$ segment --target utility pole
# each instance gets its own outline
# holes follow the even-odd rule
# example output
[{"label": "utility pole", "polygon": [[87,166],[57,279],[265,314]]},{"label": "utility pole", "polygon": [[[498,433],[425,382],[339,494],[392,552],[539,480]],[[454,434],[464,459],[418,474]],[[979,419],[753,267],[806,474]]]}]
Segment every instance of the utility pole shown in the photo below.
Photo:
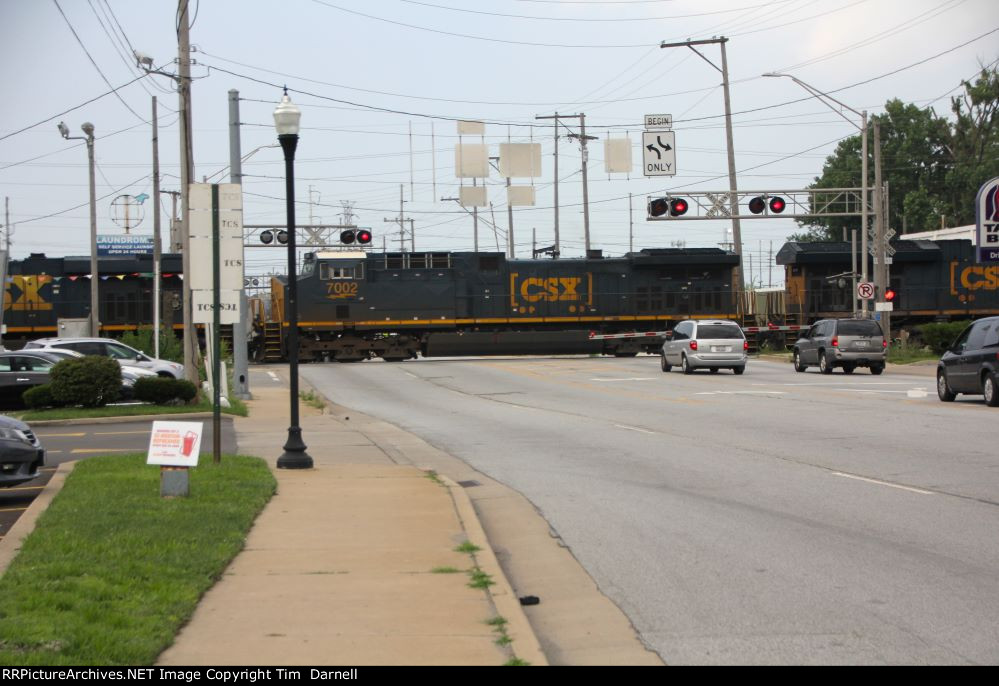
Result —
[{"label": "utility pole", "polygon": [[161,265],[162,255],[161,238],[160,179],[158,145],[158,118],[157,97],[152,95],[152,136],[153,158],[153,173],[154,251],[153,260],[154,264],[153,277],[153,332],[154,358],[160,358],[160,342],[161,328],[160,324],[161,292]]},{"label": "utility pole", "polygon": [[[243,399],[250,398],[247,345],[248,341],[247,321],[249,317],[248,301],[245,288],[241,285],[239,293],[240,316],[232,326],[233,382],[232,391],[236,397]],[[239,90],[232,89],[228,91],[230,151],[230,183],[241,185],[243,176],[241,166],[242,161],[240,129],[239,100]],[[241,257],[245,268],[245,247],[240,247]],[[246,244],[244,239],[241,243]]]},{"label": "utility pole", "polygon": [[410,235],[411,241],[410,246],[411,252],[415,252],[415,227],[414,222],[416,221],[412,218],[405,220],[408,221],[410,225]]},{"label": "utility pole", "polygon": [[536,116],[536,120],[554,119],[554,230],[555,250],[556,258],[560,253],[560,237],[559,214],[559,197],[558,193],[559,187],[558,154],[558,139],[559,115],[557,111],[553,116]]},{"label": "utility pole", "polygon": [[181,253],[183,249],[180,233],[180,224],[177,205],[180,194],[180,191],[173,191],[161,190],[160,193],[170,195],[172,199],[171,224],[170,229],[170,252],[175,253]]},{"label": "utility pole", "polygon": [[581,113],[578,116],[580,120],[580,134],[569,134],[569,138],[576,138],[580,141],[582,162],[583,204],[584,226],[584,245],[585,255],[589,257],[590,249],[589,211],[588,204],[588,186],[587,175],[588,157],[587,140],[596,140],[595,136],[586,136],[585,131],[585,114]]},{"label": "utility pole", "polygon": [[633,208],[632,195],[633,194],[629,193],[629,252],[634,252],[633,243]]},{"label": "utility pole", "polygon": [[[877,262],[875,266],[875,282],[877,295],[876,302],[885,302],[885,293],[888,287],[888,280],[886,220],[884,209],[883,185],[881,155],[880,122],[876,116],[873,123],[874,141],[875,185],[874,189],[875,217],[875,248],[874,252]],[[887,311],[882,311],[882,327],[885,338],[890,342],[891,313]]]},{"label": "utility pole", "polygon": [[402,253],[406,252],[405,247],[405,220],[403,212],[404,198],[404,185],[400,183],[400,212],[398,217],[394,219],[386,218],[382,220],[387,223],[398,223],[400,230],[399,238],[400,242],[400,252]]},{"label": "utility pole", "polygon": [[[717,37],[712,39],[696,40],[691,40],[675,43],[661,43],[660,48],[680,47],[684,46],[689,48],[722,74],[725,114],[727,149],[729,182],[730,188],[730,205],[732,224],[734,251],[739,257],[739,262],[736,268],[736,287],[739,292],[743,289],[742,271],[743,273],[742,257],[741,224],[739,218],[738,195],[734,151],[734,139],[732,125],[729,85],[726,51],[726,44],[729,39],[725,37]],[[720,44],[722,65],[720,69],[693,46],[706,44]]]},{"label": "utility pole", "polygon": [[0,349],[3,349],[2,342],[4,319],[4,306],[6,298],[7,288],[7,275],[10,247],[10,239],[11,229],[9,215],[9,197],[5,197],[4,245],[3,253],[0,257]]},{"label": "utility pole", "polygon": [[189,247],[190,223],[190,184],[194,175],[194,167],[191,152],[193,148],[192,139],[192,121],[189,30],[190,23],[188,0],[178,0],[178,76],[177,80],[180,109],[181,187],[181,234],[183,274],[183,321],[184,325],[183,338],[185,377],[195,385],[199,385],[199,376],[197,366],[197,341],[193,318],[192,291],[190,285],[191,264]]}]

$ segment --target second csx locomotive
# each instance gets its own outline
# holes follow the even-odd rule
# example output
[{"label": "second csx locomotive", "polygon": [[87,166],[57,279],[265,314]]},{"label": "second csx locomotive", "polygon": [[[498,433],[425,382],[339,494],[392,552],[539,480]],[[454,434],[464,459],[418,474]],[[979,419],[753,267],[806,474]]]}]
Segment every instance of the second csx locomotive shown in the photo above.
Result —
[{"label": "second csx locomotive", "polygon": [[[737,317],[733,271],[739,262],[736,254],[713,248],[692,249],[647,249],[617,258],[539,259],[507,259],[503,253],[399,253],[319,252],[308,257],[297,282],[300,359],[354,361],[377,357],[393,362],[417,356],[597,353],[633,355],[646,348],[640,339],[595,339],[590,334],[661,330],[688,316]],[[274,277],[269,321],[260,324],[263,355],[275,358],[282,355],[287,326],[284,277]]]}]

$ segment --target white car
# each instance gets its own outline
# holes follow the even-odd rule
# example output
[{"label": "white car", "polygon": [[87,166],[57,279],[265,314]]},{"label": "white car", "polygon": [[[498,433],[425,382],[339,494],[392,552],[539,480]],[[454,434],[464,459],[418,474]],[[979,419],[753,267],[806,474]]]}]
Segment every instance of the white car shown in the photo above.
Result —
[{"label": "white car", "polygon": [[102,338],[43,338],[28,342],[23,348],[27,350],[55,348],[71,350],[86,355],[96,355],[110,357],[131,366],[143,368],[158,375],[178,379],[184,378],[184,368],[182,364],[150,357],[143,353],[114,339]]}]

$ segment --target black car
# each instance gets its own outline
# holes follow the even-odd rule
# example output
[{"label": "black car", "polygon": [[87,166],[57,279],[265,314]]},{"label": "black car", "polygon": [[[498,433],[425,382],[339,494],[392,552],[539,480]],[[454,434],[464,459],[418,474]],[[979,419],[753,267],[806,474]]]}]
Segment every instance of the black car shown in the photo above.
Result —
[{"label": "black car", "polygon": [[22,397],[25,390],[37,386],[49,383],[49,370],[60,360],[52,356],[39,352],[33,353],[28,351],[0,352],[0,404],[5,408],[20,408],[24,406]]},{"label": "black car", "polygon": [[938,364],[937,375],[937,389],[940,400],[947,402],[953,401],[958,393],[983,395],[987,405],[991,407],[999,407],[999,317],[989,317],[975,321],[966,328],[944,354]]},{"label": "black car", "polygon": [[0,415],[0,487],[11,487],[31,480],[37,477],[39,468],[44,465],[44,451],[38,439],[27,424],[8,416]]}]

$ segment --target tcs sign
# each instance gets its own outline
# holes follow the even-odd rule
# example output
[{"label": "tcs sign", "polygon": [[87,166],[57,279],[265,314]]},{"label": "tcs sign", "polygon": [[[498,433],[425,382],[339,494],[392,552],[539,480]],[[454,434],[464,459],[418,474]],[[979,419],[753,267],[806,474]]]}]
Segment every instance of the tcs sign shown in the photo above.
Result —
[{"label": "tcs sign", "polygon": [[[592,275],[588,274],[583,277],[522,277],[516,273],[510,274],[511,300],[511,306],[517,308],[527,305],[531,312],[530,304],[541,303],[570,303],[574,304],[591,303],[592,299]],[[575,311],[577,307],[571,306],[569,311]]]}]

